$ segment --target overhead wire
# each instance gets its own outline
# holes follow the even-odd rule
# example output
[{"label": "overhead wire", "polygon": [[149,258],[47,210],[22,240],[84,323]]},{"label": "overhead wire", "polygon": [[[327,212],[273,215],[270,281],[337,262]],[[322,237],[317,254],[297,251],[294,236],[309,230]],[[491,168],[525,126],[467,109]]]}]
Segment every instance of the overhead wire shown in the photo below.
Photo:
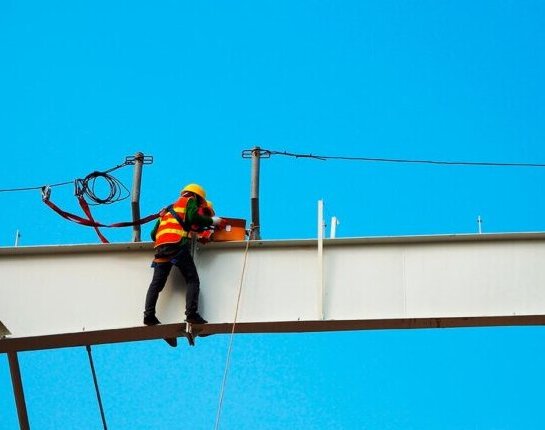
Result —
[{"label": "overhead wire", "polygon": [[[269,157],[275,155],[299,158],[316,159],[322,161],[333,160],[390,163],[421,164],[458,166],[504,167],[541,168],[545,168],[545,163],[496,162],[460,161],[437,160],[431,159],[416,159],[373,157],[345,156],[338,156],[297,153],[285,151],[278,151],[258,148],[261,156]],[[109,181],[111,177],[109,173],[130,163],[126,162],[122,164],[102,172],[94,172],[82,180],[78,179],[77,181],[87,181],[86,185],[90,198],[93,193],[94,182],[98,177],[102,177]],[[43,185],[40,186],[0,189],[0,193],[5,192],[13,192],[35,190],[43,189]],[[66,181],[48,185],[49,188],[72,184],[74,181]],[[248,158],[254,150],[244,150],[242,153],[243,158]],[[105,204],[97,200],[96,204]],[[122,188],[127,188],[122,184]]]},{"label": "overhead wire", "polygon": [[[41,185],[43,186],[29,187],[14,188],[8,189],[0,189],[0,192],[14,192],[23,191],[36,190],[40,190],[45,186]],[[55,187],[71,184],[73,184],[73,181],[68,181],[64,182],[48,185],[50,188]]]},{"label": "overhead wire", "polygon": [[[423,164],[461,166],[512,167],[539,168],[545,168],[545,163],[530,163],[508,162],[492,162],[486,161],[482,162],[470,161],[452,161],[444,160],[422,159],[389,158],[379,157],[340,156],[323,155],[298,153],[283,151],[278,151],[259,148],[255,149],[260,151],[261,156],[269,157],[275,155],[286,156],[296,158],[301,158],[316,159],[322,161],[333,160],[371,162],[392,163]],[[243,158],[246,158],[255,150],[246,150],[242,152]]]},{"label": "overhead wire", "polygon": [[[105,224],[97,222],[92,215],[89,206],[112,204],[127,199],[131,194],[128,188],[110,173],[127,165],[135,164],[137,160],[144,164],[149,164],[153,161],[151,156],[145,156],[139,153],[134,157],[126,157],[125,162],[103,171],[93,171],[82,179],[37,187],[29,187],[8,189],[0,190],[0,192],[34,190],[39,189],[44,203],[64,218],[82,225],[93,227],[100,239],[104,243],[109,243],[105,236],[99,231],[99,227],[124,227],[140,225],[150,221],[158,217],[158,214],[153,214],[147,217],[129,222],[125,222],[109,224]],[[74,193],[86,218],[63,210],[51,201],[51,187],[56,186],[67,185],[73,183],[75,189]],[[98,184],[102,182],[101,191],[107,190],[107,195],[101,197],[97,192]]]},{"label": "overhead wire", "polygon": [[121,184],[121,188],[126,188],[121,182],[109,174],[114,171],[132,163],[127,160],[125,162],[103,171],[96,171],[89,174],[83,179],[78,179],[51,184],[46,184],[38,186],[26,187],[21,187],[5,189],[0,189],[0,192],[13,192],[35,190],[41,190],[46,186],[50,188],[73,184],[76,183],[76,184],[85,182],[86,188],[90,188],[90,195],[94,194],[95,181],[98,177],[102,177],[109,182],[115,183],[118,188]]}]

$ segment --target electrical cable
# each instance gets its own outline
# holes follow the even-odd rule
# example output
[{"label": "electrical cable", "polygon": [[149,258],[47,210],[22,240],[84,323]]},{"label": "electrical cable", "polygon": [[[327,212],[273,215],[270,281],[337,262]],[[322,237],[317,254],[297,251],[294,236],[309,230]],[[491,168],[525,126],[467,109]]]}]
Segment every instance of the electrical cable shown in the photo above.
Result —
[{"label": "electrical cable", "polygon": [[[106,172],[95,171],[86,176],[85,178],[76,180],[76,195],[80,195],[88,198],[92,202],[91,205],[110,204],[124,200],[130,196],[130,193],[127,187],[119,180]],[[104,198],[99,197],[95,192],[96,182],[99,178],[104,180],[109,188],[109,194]]]},{"label": "electrical cable", "polygon": [[232,349],[233,345],[235,328],[238,317],[239,308],[243,284],[246,268],[247,259],[251,235],[252,237],[251,230],[255,227],[251,227],[248,237],[244,254],[242,271],[240,281],[234,317],[227,354],[225,368],[220,391],[220,395],[216,417],[214,429],[217,430],[219,429],[220,420],[223,403],[225,387],[226,387],[227,378],[230,366]]},{"label": "electrical cable", "polygon": [[[281,155],[296,158],[305,158],[316,159],[322,161],[332,160],[351,161],[394,163],[419,164],[446,165],[457,166],[506,167],[543,168],[545,168],[545,163],[527,163],[505,162],[483,162],[461,161],[432,160],[430,159],[400,159],[396,158],[336,156],[328,156],[322,155],[295,153],[284,151],[277,151],[264,149],[260,149],[260,157],[267,158],[273,155]],[[131,163],[127,162],[103,172],[93,172],[96,176],[88,180],[92,182],[89,196],[95,193],[92,191],[94,184],[98,173],[106,175],[112,171]],[[6,189],[0,189],[0,193],[5,192],[15,192],[42,189],[43,185],[42,186],[26,187]],[[50,188],[60,186],[71,184],[72,180],[49,185]],[[245,150],[241,153],[243,158],[250,158],[253,150]],[[95,204],[104,204],[98,202]]]},{"label": "electrical cable", "polygon": [[[112,178],[119,183],[118,185],[116,182],[116,187],[120,184],[126,189],[126,187],[117,180],[108,174],[114,171],[127,165],[133,164],[131,160],[126,160],[125,162],[119,165],[113,167],[102,172],[94,172],[88,175],[83,179],[78,179],[70,181],[61,182],[49,185],[46,186],[50,188],[72,184],[75,182],[87,181],[87,186],[90,181],[91,188],[93,191],[94,183],[97,177],[102,176],[106,178]],[[23,187],[7,189],[0,189],[0,193],[3,192],[13,192],[35,190],[39,190],[43,189],[45,185],[40,186],[30,187]],[[95,193],[91,190],[91,194]]]},{"label": "electrical cable", "polygon": [[[0,189],[0,192],[13,192],[24,191],[35,190],[39,190],[43,188],[43,186],[39,186],[35,187],[26,187],[20,188],[4,189]],[[68,182],[64,182],[48,185],[50,187],[54,187],[66,185],[71,184],[74,182],[72,181],[66,181]]]},{"label": "electrical cable", "polygon": [[[160,213],[150,215],[140,219],[134,219],[130,222],[121,222],[110,224],[105,224],[97,222],[92,215],[89,205],[111,204],[128,198],[131,194],[125,185],[110,174],[112,171],[136,162],[137,158],[127,157],[124,163],[116,166],[105,171],[95,171],[89,174],[83,179],[77,179],[74,181],[75,191],[75,195],[87,219],[80,216],[63,210],[50,200],[51,190],[51,186],[45,186],[41,187],[42,201],[59,215],[68,220],[85,226],[89,226],[94,228],[102,243],[109,243],[105,236],[100,232],[99,227],[120,227],[137,226],[148,222],[159,217]],[[99,178],[106,181],[109,188],[109,194],[104,198],[99,197],[95,191],[96,182]],[[143,156],[138,158],[144,164],[151,164],[150,157]],[[92,202],[87,202],[86,198]]]},{"label": "electrical cable", "polygon": [[[545,168],[545,164],[541,163],[526,163],[504,162],[483,162],[461,161],[448,161],[442,160],[420,159],[381,158],[363,157],[339,156],[332,156],[309,154],[294,153],[285,151],[276,151],[259,148],[259,154],[267,158],[273,155],[281,155],[296,158],[305,158],[316,159],[322,161],[332,160],[351,161],[394,163],[423,164],[443,165],[466,166],[511,167]],[[245,150],[241,153],[243,158],[249,158],[255,150]]]}]

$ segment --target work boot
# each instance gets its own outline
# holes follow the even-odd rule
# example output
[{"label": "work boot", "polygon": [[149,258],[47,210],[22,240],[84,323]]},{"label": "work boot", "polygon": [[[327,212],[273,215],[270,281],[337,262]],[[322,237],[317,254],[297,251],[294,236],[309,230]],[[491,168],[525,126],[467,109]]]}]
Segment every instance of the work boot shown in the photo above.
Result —
[{"label": "work boot", "polygon": [[149,316],[145,316],[143,321],[144,325],[151,326],[161,324],[159,320],[157,319],[155,315],[151,315]]},{"label": "work boot", "polygon": [[164,338],[165,341],[172,347],[176,347],[177,345],[177,339],[175,338]]},{"label": "work boot", "polygon": [[209,321],[207,321],[197,312],[187,315],[185,321],[192,324],[205,324]]}]

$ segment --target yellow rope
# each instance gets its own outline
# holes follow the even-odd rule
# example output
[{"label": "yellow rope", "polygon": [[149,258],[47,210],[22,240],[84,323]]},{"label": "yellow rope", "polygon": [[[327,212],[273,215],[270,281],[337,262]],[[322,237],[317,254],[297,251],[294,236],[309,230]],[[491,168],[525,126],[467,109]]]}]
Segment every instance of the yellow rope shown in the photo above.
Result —
[{"label": "yellow rope", "polygon": [[240,302],[241,296],[244,277],[246,268],[247,258],[250,243],[251,231],[248,237],[244,254],[243,265],[240,281],[234,319],[232,326],[225,367],[222,383],[221,385],[219,402],[217,411],[214,429],[218,430],[219,428],[221,413],[223,404],[224,394],[231,359],[231,355],[234,337],[235,328],[238,316]]}]

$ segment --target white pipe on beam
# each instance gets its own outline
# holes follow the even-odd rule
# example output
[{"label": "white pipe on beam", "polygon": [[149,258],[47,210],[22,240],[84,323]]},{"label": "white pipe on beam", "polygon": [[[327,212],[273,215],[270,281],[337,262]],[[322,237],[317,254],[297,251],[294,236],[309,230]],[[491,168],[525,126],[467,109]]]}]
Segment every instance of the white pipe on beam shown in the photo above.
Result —
[{"label": "white pipe on beam", "polygon": [[322,320],[324,319],[324,267],[323,252],[324,230],[324,207],[323,200],[319,200],[318,203],[317,234],[318,254],[318,262],[317,266],[318,274],[318,311],[319,319]]}]

